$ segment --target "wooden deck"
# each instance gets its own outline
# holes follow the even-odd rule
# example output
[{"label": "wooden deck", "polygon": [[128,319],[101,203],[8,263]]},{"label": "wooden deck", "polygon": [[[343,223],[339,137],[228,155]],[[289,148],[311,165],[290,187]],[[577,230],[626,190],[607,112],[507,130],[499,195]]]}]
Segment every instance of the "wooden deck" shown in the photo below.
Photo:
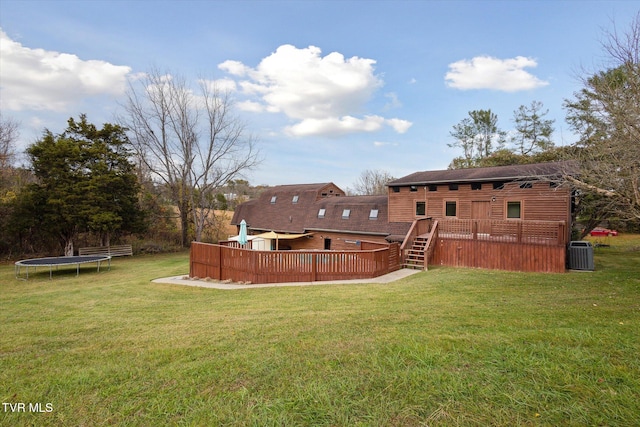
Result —
[{"label": "wooden deck", "polygon": [[[313,282],[317,281],[373,278],[397,270],[406,265],[426,270],[428,265],[440,265],[534,272],[566,272],[567,231],[565,223],[552,221],[494,221],[490,220],[420,219],[414,222],[402,245],[361,242],[361,250],[343,251],[260,251],[222,245],[207,244],[194,242],[191,247],[190,264],[190,276],[225,281],[257,283]],[[422,256],[414,254],[417,246],[423,252]]]},{"label": "wooden deck", "polygon": [[382,246],[373,243],[369,245],[363,242],[363,250],[349,251],[261,251],[195,242],[191,245],[190,262],[190,276],[224,281],[260,283],[310,282],[317,281],[355,279],[366,279],[380,276],[399,269],[400,265],[399,247],[398,243]]},{"label": "wooden deck", "polygon": [[439,220],[438,235],[433,254],[428,260],[429,264],[533,272],[554,272],[558,273],[566,271],[567,230],[565,222],[547,221],[501,221],[479,220]]},{"label": "wooden deck", "polygon": [[534,272],[566,272],[566,250],[568,237],[565,221],[525,221],[503,220],[417,219],[413,224],[402,246],[403,266],[427,270],[429,265],[440,265]]}]

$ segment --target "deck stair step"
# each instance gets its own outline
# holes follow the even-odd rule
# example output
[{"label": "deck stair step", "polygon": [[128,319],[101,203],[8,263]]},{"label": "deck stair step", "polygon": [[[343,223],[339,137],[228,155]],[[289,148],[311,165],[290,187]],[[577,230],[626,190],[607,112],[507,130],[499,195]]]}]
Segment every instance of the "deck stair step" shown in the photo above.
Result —
[{"label": "deck stair step", "polygon": [[426,244],[428,240],[428,235],[424,235],[416,237],[411,247],[406,252],[405,262],[403,267],[407,268],[418,269],[424,269],[424,261]]}]

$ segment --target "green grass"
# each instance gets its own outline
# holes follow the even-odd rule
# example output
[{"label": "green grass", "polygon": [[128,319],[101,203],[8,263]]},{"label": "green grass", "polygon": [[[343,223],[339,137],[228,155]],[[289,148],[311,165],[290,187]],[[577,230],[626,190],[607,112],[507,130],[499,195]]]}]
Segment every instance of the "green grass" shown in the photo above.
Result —
[{"label": "green grass", "polygon": [[26,281],[15,280],[13,265],[0,266],[0,400],[7,403],[51,403],[51,413],[15,413],[0,407],[0,425],[77,426],[127,425],[252,426],[386,426],[587,425],[640,426],[640,236],[617,236],[608,247],[596,247],[596,271],[559,274],[528,274],[467,269],[437,268],[391,284],[334,285],[226,291],[150,283],[153,278],[185,274],[188,269],[188,253],[115,259],[110,270],[98,272],[87,264],[76,278],[74,269],[55,271],[52,281],[44,270]]}]

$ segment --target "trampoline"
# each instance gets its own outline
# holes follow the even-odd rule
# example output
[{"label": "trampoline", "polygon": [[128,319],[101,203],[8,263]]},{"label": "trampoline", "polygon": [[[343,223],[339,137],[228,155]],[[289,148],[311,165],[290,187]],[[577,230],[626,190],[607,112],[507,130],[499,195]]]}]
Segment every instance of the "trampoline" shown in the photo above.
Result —
[{"label": "trampoline", "polygon": [[15,262],[15,274],[17,279],[20,279],[20,273],[21,267],[26,267],[26,280],[29,276],[29,270],[32,266],[36,272],[38,267],[48,267],[50,272],[50,280],[52,277],[52,272],[54,265],[57,271],[59,266],[76,265],[76,276],[79,276],[80,264],[91,263],[95,262],[97,265],[97,271],[100,272],[100,263],[107,260],[109,269],[110,271],[110,262],[111,256],[64,256],[62,257],[52,257],[28,259]]}]

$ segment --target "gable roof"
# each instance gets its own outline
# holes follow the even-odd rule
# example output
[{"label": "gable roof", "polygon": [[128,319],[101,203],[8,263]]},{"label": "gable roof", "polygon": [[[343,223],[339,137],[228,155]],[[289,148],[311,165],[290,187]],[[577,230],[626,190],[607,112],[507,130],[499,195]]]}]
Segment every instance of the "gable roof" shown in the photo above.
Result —
[{"label": "gable roof", "polygon": [[[238,225],[244,218],[249,229],[255,231],[273,231],[281,233],[302,233],[310,231],[328,231],[386,236],[390,234],[406,234],[411,223],[388,223],[388,199],[386,195],[378,196],[343,196],[344,192],[332,183],[326,184],[312,184],[290,185],[273,187],[263,192],[259,198],[239,205],[236,209],[231,224]],[[343,218],[344,210],[349,210],[348,218]],[[293,203],[293,195],[298,195],[297,203]],[[372,211],[376,211],[377,215],[372,218]],[[323,215],[318,214],[323,208]],[[273,196],[275,201],[271,203]],[[332,193],[333,197],[327,195]]]},{"label": "gable roof", "polygon": [[338,198],[345,195],[344,191],[332,183],[316,183],[314,184],[301,184],[276,186],[265,189],[261,194],[259,198],[242,204],[237,207],[231,222],[232,225],[238,225],[244,218],[250,229],[280,232],[303,233],[305,228],[305,223],[310,207],[318,200],[325,198]]},{"label": "gable roof", "polygon": [[478,182],[487,181],[508,181],[532,178],[550,178],[559,177],[568,173],[573,173],[575,169],[574,162],[553,162],[530,164],[489,167],[415,172],[402,178],[389,182],[387,186],[394,186],[426,184],[451,183]]}]

